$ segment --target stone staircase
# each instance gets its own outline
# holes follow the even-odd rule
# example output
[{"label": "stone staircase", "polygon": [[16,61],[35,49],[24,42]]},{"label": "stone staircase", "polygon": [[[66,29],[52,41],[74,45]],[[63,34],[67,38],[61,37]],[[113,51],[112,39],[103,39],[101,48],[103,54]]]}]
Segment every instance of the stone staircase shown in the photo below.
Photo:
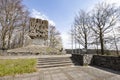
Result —
[{"label": "stone staircase", "polygon": [[39,68],[42,69],[40,68],[44,69],[42,68],[47,68],[60,67],[71,66],[75,65],[74,64],[71,59],[70,57],[50,57],[46,58],[38,58],[37,66],[38,70]]}]

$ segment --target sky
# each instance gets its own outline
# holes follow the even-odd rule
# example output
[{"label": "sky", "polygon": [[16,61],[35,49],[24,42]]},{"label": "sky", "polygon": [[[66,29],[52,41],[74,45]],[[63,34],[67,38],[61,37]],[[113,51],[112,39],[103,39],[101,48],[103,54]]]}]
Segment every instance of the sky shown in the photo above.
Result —
[{"label": "sky", "polygon": [[56,26],[57,29],[61,34],[63,45],[64,48],[71,48],[70,41],[70,35],[69,35],[71,27],[73,23],[75,15],[82,9],[83,10],[87,11],[91,10],[94,6],[95,5],[100,2],[103,2],[104,1],[108,3],[117,3],[118,5],[120,4],[120,0],[23,0],[23,4],[27,7],[30,12],[30,16],[33,17],[37,18],[44,19],[48,20],[50,24]]}]

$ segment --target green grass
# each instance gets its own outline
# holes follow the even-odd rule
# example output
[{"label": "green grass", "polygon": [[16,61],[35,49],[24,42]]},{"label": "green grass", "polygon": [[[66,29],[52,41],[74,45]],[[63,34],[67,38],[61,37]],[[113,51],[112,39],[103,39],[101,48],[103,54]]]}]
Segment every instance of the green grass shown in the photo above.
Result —
[{"label": "green grass", "polygon": [[0,59],[0,76],[4,76],[13,75],[27,73],[35,72],[36,70],[36,61],[37,63],[36,59],[7,59],[3,60],[5,59]]}]

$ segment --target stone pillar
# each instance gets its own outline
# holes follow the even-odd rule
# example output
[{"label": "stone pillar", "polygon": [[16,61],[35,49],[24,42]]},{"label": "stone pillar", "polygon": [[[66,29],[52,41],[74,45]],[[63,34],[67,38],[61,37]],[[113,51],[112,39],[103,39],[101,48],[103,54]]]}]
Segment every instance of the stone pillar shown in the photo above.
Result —
[{"label": "stone pillar", "polygon": [[83,57],[83,65],[90,65],[91,63],[91,59],[92,61],[93,55],[91,54],[84,54]]}]

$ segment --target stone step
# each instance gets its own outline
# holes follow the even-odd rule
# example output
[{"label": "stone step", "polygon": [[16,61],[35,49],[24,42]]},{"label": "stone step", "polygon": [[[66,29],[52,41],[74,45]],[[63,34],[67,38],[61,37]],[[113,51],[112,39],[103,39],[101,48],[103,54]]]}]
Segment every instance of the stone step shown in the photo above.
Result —
[{"label": "stone step", "polygon": [[72,63],[68,63],[62,64],[64,63],[60,64],[55,64],[49,65],[51,64],[47,65],[37,65],[37,68],[46,68],[57,67],[68,66],[72,66],[74,64]]},{"label": "stone step", "polygon": [[71,61],[71,59],[38,59],[38,62],[62,62],[67,61]]},{"label": "stone step", "polygon": [[56,67],[69,66],[74,65],[70,57],[49,57],[47,58],[38,58],[37,64],[37,68],[49,68]]},{"label": "stone step", "polygon": [[68,61],[72,61],[70,59],[66,60],[51,60],[47,59],[49,60],[38,60],[38,62],[61,62]]},{"label": "stone step", "polygon": [[65,61],[63,62],[38,62],[37,65],[43,65],[52,64],[50,65],[55,64],[63,64],[68,63],[72,63],[72,61]]},{"label": "stone step", "polygon": [[37,63],[41,63],[48,62],[71,62],[73,60],[44,60],[42,61],[37,61]]},{"label": "stone step", "polygon": [[69,60],[71,58],[65,57],[67,58],[62,58],[58,57],[60,58],[56,58],[52,57],[54,58],[38,58],[38,60]]}]

